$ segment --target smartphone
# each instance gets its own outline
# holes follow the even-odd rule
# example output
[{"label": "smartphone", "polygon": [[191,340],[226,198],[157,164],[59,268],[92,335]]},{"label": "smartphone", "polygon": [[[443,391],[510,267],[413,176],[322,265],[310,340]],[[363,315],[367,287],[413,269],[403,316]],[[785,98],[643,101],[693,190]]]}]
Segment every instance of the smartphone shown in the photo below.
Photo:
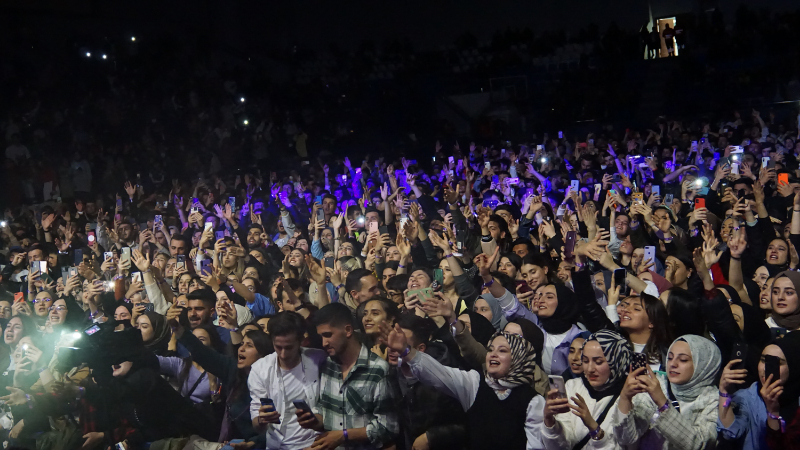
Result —
[{"label": "smartphone", "polygon": [[691,150],[693,151],[697,151],[698,143],[698,141],[691,141]]},{"label": "smartphone", "polygon": [[767,168],[771,160],[770,157],[762,157],[762,168]]},{"label": "smartphone", "polygon": [[[278,411],[277,410],[272,399],[266,398],[260,398],[260,402],[262,406],[270,406],[274,411]],[[280,422],[281,421],[277,422],[280,423]],[[310,412],[310,407],[309,410]]]},{"label": "smartphone", "polygon": [[577,180],[572,180],[570,186],[571,186],[570,191],[573,192],[579,192],[580,190],[580,182]]},{"label": "smartphone", "polygon": [[620,296],[626,296],[628,293],[628,288],[626,284],[626,280],[627,274],[626,270],[623,268],[618,268],[620,269],[615,269],[613,273],[615,285],[620,287]]},{"label": "smartphone", "polygon": [[644,257],[642,263],[643,264],[645,264],[651,262],[655,262],[655,255],[656,251],[654,246],[645,246],[644,249]]},{"label": "smartphone", "polygon": [[104,252],[104,260],[112,260],[113,258],[113,253],[111,252]]},{"label": "smartphone", "polygon": [[562,376],[554,375],[549,375],[548,379],[551,390],[558,390],[558,398],[566,399],[567,397],[565,382]]},{"label": "smartphone", "polygon": [[312,411],[309,405],[303,400],[293,400],[292,402],[297,410],[309,411],[310,412]]},{"label": "smartphone", "polygon": [[135,282],[142,282],[142,276],[141,272],[134,272],[132,275],[132,281]]},{"label": "smartphone", "polygon": [[181,269],[185,269],[186,268],[185,264],[186,264],[185,260],[186,256],[184,255],[177,255],[176,258],[176,269],[181,268]]},{"label": "smartphone", "polygon": [[651,190],[651,195],[656,195],[660,196],[660,186],[656,185],[652,185]]},{"label": "smartphone", "polygon": [[210,259],[204,259],[202,260],[201,261],[201,266],[200,275],[204,276],[208,275],[213,274],[213,261]]},{"label": "smartphone", "polygon": [[704,208],[706,207],[705,198],[696,198],[695,201],[695,210],[699,208]]},{"label": "smartphone", "polygon": [[417,295],[417,299],[422,303],[424,303],[428,300],[433,298],[433,289],[430,287],[426,288],[418,289],[408,291],[408,296]]},{"label": "smartphone", "polygon": [[642,353],[633,353],[631,360],[631,371],[644,367],[648,367],[648,358],[646,354]]},{"label": "smartphone", "polygon": [[84,330],[84,333],[87,335],[92,335],[98,332],[100,329],[99,325],[95,324]]},{"label": "smartphone", "polygon": [[443,270],[438,268],[433,270],[434,279],[433,281],[438,284],[438,286],[442,287],[444,282],[443,277],[444,279]]},{"label": "smartphone", "polygon": [[70,278],[71,278],[78,275],[78,273],[77,268],[73,267],[69,267],[71,268],[68,268],[68,274]]},{"label": "smartphone", "polygon": [[389,234],[388,229],[388,227],[384,225],[385,226],[379,226],[378,229],[380,235]]},{"label": "smartphone", "polygon": [[378,232],[378,229],[379,225],[377,221],[370,221],[368,225],[368,229],[369,233]]},{"label": "smartphone", "polygon": [[764,373],[765,381],[772,374],[772,381],[780,379],[780,360],[778,357],[771,355],[763,355],[765,365],[765,369]]},{"label": "smartphone", "polygon": [[155,215],[154,218],[154,228],[159,228],[159,223],[162,227],[163,225],[163,219],[162,215]]},{"label": "smartphone", "polygon": [[487,161],[487,162],[484,163],[484,166],[486,170],[491,169],[491,163]]},{"label": "smartphone", "polygon": [[317,221],[321,221],[324,222],[325,220],[325,214],[323,209],[322,208],[318,208],[320,209],[317,209],[316,217]]},{"label": "smartphone", "polygon": [[40,267],[38,263],[38,261],[32,261],[30,264],[29,270],[29,274],[33,274],[35,272],[39,271],[40,275],[41,275]]},{"label": "smartphone", "polygon": [[664,205],[669,206],[673,203],[674,194],[667,194],[664,199]]},{"label": "smartphone", "polygon": [[616,183],[621,181],[621,176],[619,173],[615,173],[612,178],[613,182],[615,182]]},{"label": "smartphone", "polygon": [[334,269],[335,266],[334,265],[335,262],[334,257],[325,257],[324,260],[324,264],[326,268],[329,268]]},{"label": "smartphone", "polygon": [[199,212],[199,208],[196,206],[192,206],[190,209],[190,213],[194,214]]},{"label": "smartphone", "polygon": [[559,139],[563,139],[563,131],[558,131],[558,137]]},{"label": "smartphone", "polygon": [[205,222],[204,225],[204,230],[208,230],[213,228],[213,223],[211,222]]},{"label": "smartphone", "polygon": [[455,157],[452,156],[448,157],[448,160],[449,164],[453,164],[454,162],[454,158]]},{"label": "smartphone", "polygon": [[742,361],[732,365],[732,369],[737,370],[745,369],[745,361],[747,357],[747,345],[741,341],[734,343],[731,356],[731,360],[736,360],[738,359]]},{"label": "smartphone", "polygon": [[62,268],[62,284],[65,285],[69,277],[69,269],[67,268]]},{"label": "smartphone", "polygon": [[120,262],[129,261],[130,261],[131,257],[131,251],[130,247],[123,247],[121,250]]},{"label": "smartphone", "polygon": [[122,209],[122,200],[121,198],[116,200],[116,207],[117,211],[121,211]]},{"label": "smartphone", "polygon": [[26,301],[25,300],[24,295],[22,292],[18,292],[14,294],[14,303],[18,303]]},{"label": "smartphone", "polygon": [[784,184],[788,185],[789,183],[789,174],[787,173],[780,173],[782,174],[778,174],[778,183],[779,185]]},{"label": "smartphone", "polygon": [[492,176],[492,184],[495,184],[499,183],[499,176],[495,175],[496,176]]},{"label": "smartphone", "polygon": [[74,263],[76,266],[80,265],[83,261],[83,254],[82,249],[75,249],[74,252]]},{"label": "smartphone", "polygon": [[569,231],[566,235],[565,240],[564,251],[565,259],[570,261],[573,260],[573,254],[576,242],[577,236],[575,231]]},{"label": "smartphone", "polygon": [[231,207],[231,210],[234,211],[236,207],[236,197],[229,197],[228,199],[228,203]]},{"label": "smartphone", "polygon": [[733,163],[731,166],[731,173],[734,174],[739,175],[739,164],[737,163]]},{"label": "smartphone", "polygon": [[90,246],[94,246],[95,245],[96,237],[95,231],[88,231],[87,234],[88,245]]},{"label": "smartphone", "polygon": [[147,312],[154,312],[154,304],[152,303],[145,303],[144,306],[144,311]]},{"label": "smartphone", "polygon": [[631,194],[631,198],[634,203],[644,204],[643,196],[643,193],[641,192],[635,192]]},{"label": "smartphone", "polygon": [[488,199],[483,201],[483,207],[485,207],[493,209],[497,207],[499,201],[495,200]]},{"label": "smartphone", "polygon": [[517,177],[509,177],[507,180],[507,184],[510,186],[515,186],[519,184],[519,178]]},{"label": "smartphone", "polygon": [[216,232],[215,233],[215,239],[218,241],[225,238],[225,232],[223,231],[218,231]]}]

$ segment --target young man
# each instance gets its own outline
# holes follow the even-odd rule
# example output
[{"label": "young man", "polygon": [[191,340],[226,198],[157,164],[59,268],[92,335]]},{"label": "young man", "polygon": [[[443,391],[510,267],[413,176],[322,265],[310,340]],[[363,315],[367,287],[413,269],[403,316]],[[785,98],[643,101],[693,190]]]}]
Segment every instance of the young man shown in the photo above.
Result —
[{"label": "young man", "polygon": [[399,433],[399,426],[387,378],[388,364],[360,342],[356,336],[352,313],[343,303],[332,303],[320,309],[314,317],[314,322],[329,357],[321,367],[321,388],[317,414],[301,410],[297,411],[299,426],[322,432],[311,448],[317,450],[330,450],[341,447],[349,449],[379,449],[391,445]]},{"label": "young man", "polygon": [[[283,311],[268,321],[267,329],[272,339],[275,352],[253,363],[248,379],[248,385],[252,399],[250,409],[254,429],[260,432],[266,431],[267,448],[287,450],[304,449],[312,446],[318,433],[313,430],[299,427],[294,401],[305,401],[312,409],[317,405],[319,397],[319,378],[320,368],[328,355],[320,349],[303,348],[301,344],[305,337],[306,331],[303,317],[294,311]],[[271,399],[275,407],[262,405],[261,399]]]},{"label": "young man", "polygon": [[366,269],[356,269],[349,273],[345,281],[345,290],[350,293],[355,302],[359,305],[367,301],[379,298],[381,294],[379,281],[372,272]]}]

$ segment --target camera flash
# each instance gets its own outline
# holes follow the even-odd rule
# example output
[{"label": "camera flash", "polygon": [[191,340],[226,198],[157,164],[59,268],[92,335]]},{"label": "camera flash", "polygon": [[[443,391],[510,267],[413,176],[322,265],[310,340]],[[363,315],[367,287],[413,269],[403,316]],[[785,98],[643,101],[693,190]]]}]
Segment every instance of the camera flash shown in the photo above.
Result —
[{"label": "camera flash", "polygon": [[131,41],[136,41],[136,37],[134,36],[132,36],[131,39]]},{"label": "camera flash", "polygon": [[245,98],[243,97],[241,97],[240,100],[241,102],[245,102]]},{"label": "camera flash", "polygon": [[91,57],[91,53],[89,52],[87,52],[86,55],[86,57]]},{"label": "camera flash", "polygon": [[103,60],[107,59],[107,55],[103,54],[102,57],[102,59],[105,59]]}]

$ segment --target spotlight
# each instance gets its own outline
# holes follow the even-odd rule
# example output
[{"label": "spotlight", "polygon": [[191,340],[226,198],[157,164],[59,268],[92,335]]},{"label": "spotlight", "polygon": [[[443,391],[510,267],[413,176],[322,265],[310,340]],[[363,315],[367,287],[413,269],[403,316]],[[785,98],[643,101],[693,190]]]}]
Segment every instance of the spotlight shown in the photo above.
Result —
[{"label": "spotlight", "polygon": [[136,37],[134,36],[132,36],[131,39],[131,41],[136,41]]},{"label": "spotlight", "polygon": [[90,52],[86,52],[86,57],[91,57],[91,53]]},{"label": "spotlight", "polygon": [[243,97],[241,97],[240,100],[242,103],[245,102],[245,98]]},{"label": "spotlight", "polygon": [[244,125],[248,125],[249,123],[249,121],[245,119],[243,122]]},{"label": "spotlight", "polygon": [[102,59],[105,59],[103,60],[107,59],[107,55],[105,54],[103,54],[102,57]]}]

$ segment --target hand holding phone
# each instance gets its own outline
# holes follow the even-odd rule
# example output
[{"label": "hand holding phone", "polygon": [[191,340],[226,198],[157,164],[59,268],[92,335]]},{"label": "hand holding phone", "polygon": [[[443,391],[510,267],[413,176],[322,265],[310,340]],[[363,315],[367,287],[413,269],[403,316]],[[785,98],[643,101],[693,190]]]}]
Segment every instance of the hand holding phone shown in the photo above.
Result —
[{"label": "hand holding phone", "polygon": [[259,410],[259,414],[258,418],[260,423],[273,423],[280,424],[280,414],[275,407],[273,400],[268,398],[261,398],[260,402],[262,406]]}]

